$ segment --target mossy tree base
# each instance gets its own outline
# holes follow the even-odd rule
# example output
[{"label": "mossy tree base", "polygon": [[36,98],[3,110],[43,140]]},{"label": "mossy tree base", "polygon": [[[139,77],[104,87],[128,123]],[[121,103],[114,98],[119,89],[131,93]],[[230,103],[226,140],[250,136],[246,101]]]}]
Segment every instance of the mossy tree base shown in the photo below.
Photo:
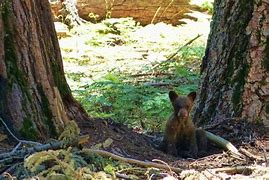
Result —
[{"label": "mossy tree base", "polygon": [[49,3],[48,1],[22,0],[5,0],[0,2],[0,92],[0,115],[13,131],[16,133],[30,139],[44,139],[56,136],[70,119],[82,120],[87,118],[86,114],[72,96],[64,75],[62,60],[59,46],[54,26]]}]

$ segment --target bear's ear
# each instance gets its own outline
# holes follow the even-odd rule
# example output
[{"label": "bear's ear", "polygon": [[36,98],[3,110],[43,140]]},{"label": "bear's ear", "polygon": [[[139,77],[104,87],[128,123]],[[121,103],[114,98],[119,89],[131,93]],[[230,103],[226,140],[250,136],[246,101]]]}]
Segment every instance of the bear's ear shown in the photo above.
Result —
[{"label": "bear's ear", "polygon": [[173,102],[176,100],[178,96],[176,92],[174,91],[170,91],[169,94],[170,101]]},{"label": "bear's ear", "polygon": [[193,102],[195,100],[196,96],[196,92],[192,92],[188,94],[188,98],[192,100]]}]

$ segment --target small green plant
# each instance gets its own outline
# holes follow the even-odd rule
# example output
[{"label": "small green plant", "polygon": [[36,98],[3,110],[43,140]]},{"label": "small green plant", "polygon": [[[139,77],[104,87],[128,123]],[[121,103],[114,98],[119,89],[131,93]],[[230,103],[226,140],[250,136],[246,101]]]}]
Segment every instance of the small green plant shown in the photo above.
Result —
[{"label": "small green plant", "polygon": [[201,6],[202,9],[206,11],[208,11],[209,14],[212,14],[214,9],[213,4],[213,2],[211,1],[205,1]]},{"label": "small green plant", "polygon": [[98,19],[99,19],[99,15],[97,14],[95,14],[92,12],[88,14],[88,16],[91,22],[97,23]]},{"label": "small green plant", "polygon": [[84,73],[77,73],[69,72],[71,73],[67,73],[66,76],[71,79],[75,81],[80,81],[81,78],[86,76],[85,75]]}]

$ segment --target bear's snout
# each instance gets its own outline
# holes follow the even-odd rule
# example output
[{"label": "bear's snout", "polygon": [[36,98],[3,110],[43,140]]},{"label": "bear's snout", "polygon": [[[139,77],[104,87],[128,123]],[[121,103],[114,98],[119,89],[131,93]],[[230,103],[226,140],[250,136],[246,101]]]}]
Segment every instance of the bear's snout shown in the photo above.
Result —
[{"label": "bear's snout", "polygon": [[188,114],[189,114],[187,110],[188,109],[180,109],[178,113],[178,117],[185,119],[188,118]]}]

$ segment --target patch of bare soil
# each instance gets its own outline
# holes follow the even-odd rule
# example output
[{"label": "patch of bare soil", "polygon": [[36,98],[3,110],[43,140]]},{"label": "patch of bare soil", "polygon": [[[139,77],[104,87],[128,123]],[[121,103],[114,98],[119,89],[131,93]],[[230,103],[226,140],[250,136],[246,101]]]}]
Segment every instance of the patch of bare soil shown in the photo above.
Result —
[{"label": "patch of bare soil", "polygon": [[[253,177],[261,178],[268,177],[269,173],[268,167],[269,147],[269,139],[263,136],[263,132],[259,131],[259,126],[252,126],[248,123],[242,121],[232,120],[228,124],[226,120],[217,125],[213,125],[206,128],[215,134],[219,135],[232,142],[239,150],[242,154],[241,158],[231,153],[219,148],[211,143],[206,155],[197,159],[185,159],[178,157],[174,157],[164,153],[156,148],[160,140],[160,135],[150,135],[142,134],[123,125],[115,123],[110,120],[105,120],[97,119],[90,122],[79,123],[82,134],[90,134],[90,142],[86,147],[97,147],[121,156],[145,161],[150,161],[157,159],[167,163],[172,167],[177,167],[182,169],[181,178],[186,177],[192,174],[192,178],[214,179],[231,178],[239,179]],[[192,169],[192,171],[186,171]],[[259,170],[260,168],[264,170]]]}]

